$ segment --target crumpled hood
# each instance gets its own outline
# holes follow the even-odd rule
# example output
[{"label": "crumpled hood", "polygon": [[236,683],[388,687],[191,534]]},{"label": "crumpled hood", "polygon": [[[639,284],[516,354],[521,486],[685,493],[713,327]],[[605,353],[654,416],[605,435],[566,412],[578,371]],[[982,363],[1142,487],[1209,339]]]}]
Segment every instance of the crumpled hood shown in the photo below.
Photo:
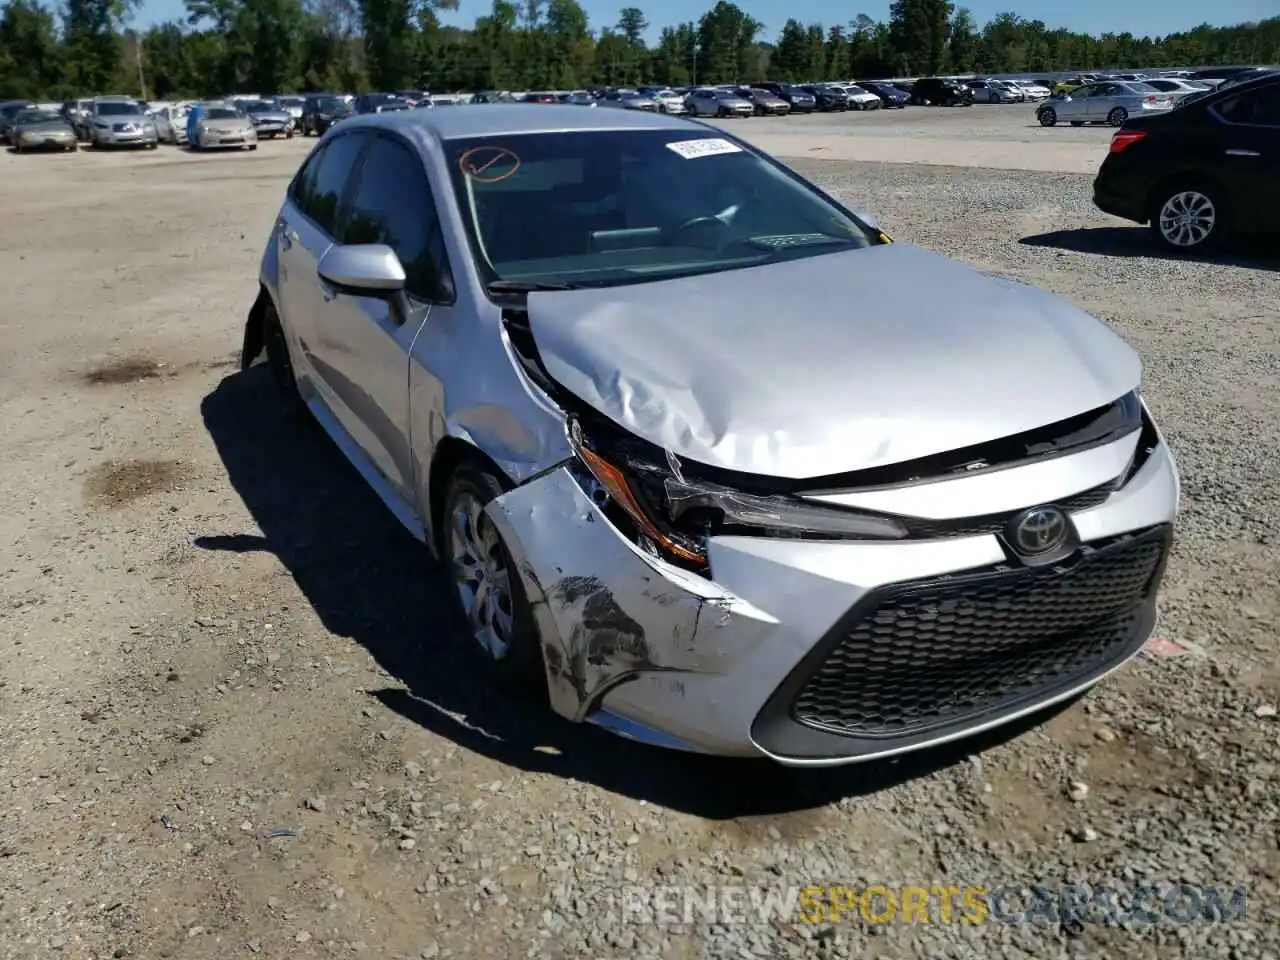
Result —
[{"label": "crumpled hood", "polygon": [[1101,407],[1140,385],[1139,356],[1109,329],[1068,301],[1026,285],[993,277],[912,245],[897,243],[718,274],[611,288],[532,293],[528,299],[529,324],[547,371],[560,385],[623,428],[686,459],[721,468],[789,479],[825,476],[909,460],[1008,436]]}]

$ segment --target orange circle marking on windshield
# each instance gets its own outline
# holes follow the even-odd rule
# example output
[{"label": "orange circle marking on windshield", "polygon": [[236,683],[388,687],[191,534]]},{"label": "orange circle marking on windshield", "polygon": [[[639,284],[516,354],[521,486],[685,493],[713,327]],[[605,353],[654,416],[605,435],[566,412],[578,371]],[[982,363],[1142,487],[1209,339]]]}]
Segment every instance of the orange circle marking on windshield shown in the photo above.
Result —
[{"label": "orange circle marking on windshield", "polygon": [[[468,149],[459,158],[459,165],[463,174],[480,183],[497,183],[510,177],[516,173],[522,164],[519,156],[507,148],[488,146],[479,146]],[[501,166],[496,172],[491,172],[495,166],[501,165],[505,160],[511,163],[510,167]]]}]

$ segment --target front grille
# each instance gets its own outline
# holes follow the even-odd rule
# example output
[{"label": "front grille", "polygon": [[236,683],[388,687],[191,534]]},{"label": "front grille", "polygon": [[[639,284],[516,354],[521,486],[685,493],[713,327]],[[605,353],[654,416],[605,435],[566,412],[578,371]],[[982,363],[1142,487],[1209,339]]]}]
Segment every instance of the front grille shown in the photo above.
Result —
[{"label": "front grille", "polygon": [[[956,519],[935,520],[906,517],[900,518],[909,531],[909,537],[916,539],[931,539],[996,534],[1002,532],[1010,519],[1021,511],[1009,511],[1003,513]],[[1070,515],[1098,506],[1106,500],[1116,488],[1116,483],[1112,481],[1061,500],[1051,502]]]},{"label": "front grille", "polygon": [[1005,568],[897,586],[871,596],[854,610],[838,641],[803,685],[792,703],[792,717],[801,724],[844,736],[871,738],[911,736],[959,722],[974,722],[986,713],[1005,712],[1086,679],[1128,650],[1144,614],[1144,603],[1155,590],[1169,541],[1169,528],[1162,527],[1086,548],[1074,564],[1035,568]]}]

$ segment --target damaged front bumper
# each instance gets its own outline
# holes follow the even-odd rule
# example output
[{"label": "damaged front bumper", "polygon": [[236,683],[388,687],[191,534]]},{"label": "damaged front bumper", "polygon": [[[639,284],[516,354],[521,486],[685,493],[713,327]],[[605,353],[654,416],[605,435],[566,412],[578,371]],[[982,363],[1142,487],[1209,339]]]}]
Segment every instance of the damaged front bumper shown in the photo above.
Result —
[{"label": "damaged front bumper", "polygon": [[[539,626],[552,707],[570,720],[594,722],[633,739],[686,750],[733,756],[766,756],[787,765],[822,766],[885,757],[970,735],[1069,698],[1092,685],[1138,652],[1150,632],[1178,497],[1178,483],[1172,459],[1162,443],[1125,487],[1071,518],[1083,547],[1075,563],[1015,570],[994,534],[891,543],[718,536],[708,542],[712,580],[646,553],[617,529],[563,465],[495,499],[487,509],[512,553]],[[1020,618],[1017,629],[1007,628],[1010,609]]]}]

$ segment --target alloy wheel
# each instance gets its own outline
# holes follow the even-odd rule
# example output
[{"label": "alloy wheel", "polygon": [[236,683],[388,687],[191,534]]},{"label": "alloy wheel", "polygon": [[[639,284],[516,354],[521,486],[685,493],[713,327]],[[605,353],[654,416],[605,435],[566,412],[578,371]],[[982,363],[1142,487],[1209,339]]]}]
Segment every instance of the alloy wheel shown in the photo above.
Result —
[{"label": "alloy wheel", "polygon": [[1128,118],[1127,111],[1121,107],[1116,107],[1108,116],[1108,121],[1112,127],[1122,127]]},{"label": "alloy wheel", "polygon": [[464,614],[479,646],[493,660],[502,660],[510,650],[514,618],[510,574],[499,538],[479,499],[465,490],[454,499],[452,516],[448,519],[452,574]]},{"label": "alloy wheel", "polygon": [[1038,118],[1041,125],[1046,127],[1050,127],[1056,124],[1057,120],[1055,109],[1050,108],[1046,108],[1039,113]]},{"label": "alloy wheel", "polygon": [[1158,220],[1158,229],[1163,239],[1172,246],[1187,249],[1203,244],[1213,233],[1218,221],[1218,213],[1212,199],[1200,191],[1187,189],[1174,193],[1165,201],[1160,210]]}]

